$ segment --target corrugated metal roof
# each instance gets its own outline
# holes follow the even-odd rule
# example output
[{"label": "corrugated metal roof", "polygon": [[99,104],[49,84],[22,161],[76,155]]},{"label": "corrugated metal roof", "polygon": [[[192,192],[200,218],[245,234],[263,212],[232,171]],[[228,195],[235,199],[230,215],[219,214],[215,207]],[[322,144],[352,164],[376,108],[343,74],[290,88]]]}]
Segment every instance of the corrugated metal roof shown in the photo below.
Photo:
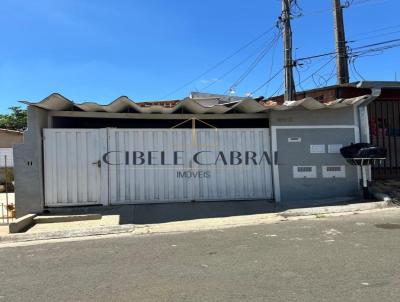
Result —
[{"label": "corrugated metal roof", "polygon": [[263,99],[243,98],[220,96],[215,95],[206,98],[199,94],[194,97],[189,97],[179,101],[168,101],[146,102],[143,107],[143,103],[137,103],[125,96],[121,96],[114,101],[107,105],[102,105],[92,102],[76,103],[66,98],[59,94],[55,93],[36,103],[21,101],[25,104],[53,111],[75,111],[98,112],[123,113],[127,112],[132,113],[149,113],[156,114],[187,113],[200,114],[245,113],[264,113],[270,110],[289,110],[295,108],[303,108],[308,110],[329,109],[336,109],[356,105],[368,99],[371,95],[366,95],[353,98],[343,99],[339,99],[325,103],[322,103],[313,98],[308,97],[301,100],[286,102],[282,104],[269,100]]},{"label": "corrugated metal roof", "polygon": [[356,84],[356,87],[361,88],[377,88],[396,89],[400,89],[400,81],[361,81]]}]

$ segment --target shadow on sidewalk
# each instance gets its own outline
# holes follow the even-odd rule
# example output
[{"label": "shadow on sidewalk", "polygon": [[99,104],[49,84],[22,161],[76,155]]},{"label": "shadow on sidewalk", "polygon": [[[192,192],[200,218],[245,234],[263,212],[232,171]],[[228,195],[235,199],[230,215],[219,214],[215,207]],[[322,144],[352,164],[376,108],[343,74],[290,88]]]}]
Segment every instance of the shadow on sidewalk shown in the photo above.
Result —
[{"label": "shadow on sidewalk", "polygon": [[226,201],[204,202],[174,203],[150,204],[128,205],[100,206],[70,207],[72,208],[48,208],[48,213],[52,214],[75,215],[80,214],[99,213],[103,215],[120,215],[120,224],[148,224],[188,220],[207,218],[237,216],[258,214],[275,213],[290,209],[314,207],[319,206],[342,205],[363,201],[351,199],[345,200],[335,200],[315,202],[296,202],[288,204],[278,204],[273,201],[260,200],[256,201]]}]

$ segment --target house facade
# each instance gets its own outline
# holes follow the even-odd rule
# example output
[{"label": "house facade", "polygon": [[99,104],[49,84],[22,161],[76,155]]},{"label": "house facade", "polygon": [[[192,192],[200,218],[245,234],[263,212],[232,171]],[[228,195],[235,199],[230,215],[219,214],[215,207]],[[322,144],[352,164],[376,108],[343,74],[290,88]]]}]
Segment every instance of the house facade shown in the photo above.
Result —
[{"label": "house facade", "polygon": [[5,171],[7,167],[8,173],[12,174],[13,164],[14,164],[13,159],[13,145],[22,143],[23,139],[23,133],[19,131],[12,130],[6,129],[0,129],[0,184],[3,184],[5,181]]},{"label": "house facade", "polygon": [[283,103],[279,98],[270,99],[258,98],[237,98],[218,95],[194,93],[188,98],[173,101],[137,103],[126,97],[121,97],[108,105],[101,105],[97,103],[76,103],[58,94],[53,94],[39,103],[28,103],[28,128],[24,135],[24,143],[14,147],[17,216],[40,212],[46,208],[91,205],[109,205],[153,203],[235,200],[239,202],[250,200],[265,200],[286,203],[305,201],[328,201],[360,197],[360,172],[358,168],[347,163],[338,150],[343,146],[359,142],[368,142],[370,138],[368,106],[379,98],[386,87],[356,87],[363,83],[339,89],[335,87],[312,91],[297,95],[297,100]]}]

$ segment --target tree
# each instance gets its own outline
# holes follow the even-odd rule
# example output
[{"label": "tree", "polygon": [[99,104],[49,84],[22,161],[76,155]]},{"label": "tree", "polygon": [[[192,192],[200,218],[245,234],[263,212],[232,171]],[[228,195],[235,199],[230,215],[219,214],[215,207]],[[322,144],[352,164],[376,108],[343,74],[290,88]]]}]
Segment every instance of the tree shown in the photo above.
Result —
[{"label": "tree", "polygon": [[9,108],[12,112],[8,114],[0,114],[0,128],[22,131],[26,129],[27,127],[27,110],[22,108],[18,106],[14,106]]}]

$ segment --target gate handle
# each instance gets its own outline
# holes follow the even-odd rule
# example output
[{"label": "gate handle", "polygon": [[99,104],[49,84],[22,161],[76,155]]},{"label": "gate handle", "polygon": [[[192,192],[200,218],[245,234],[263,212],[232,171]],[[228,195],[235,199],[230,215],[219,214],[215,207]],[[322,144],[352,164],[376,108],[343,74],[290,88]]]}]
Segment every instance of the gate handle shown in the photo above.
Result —
[{"label": "gate handle", "polygon": [[101,166],[101,160],[99,160],[97,161],[92,163],[92,165],[98,165],[96,166],[100,168]]}]

